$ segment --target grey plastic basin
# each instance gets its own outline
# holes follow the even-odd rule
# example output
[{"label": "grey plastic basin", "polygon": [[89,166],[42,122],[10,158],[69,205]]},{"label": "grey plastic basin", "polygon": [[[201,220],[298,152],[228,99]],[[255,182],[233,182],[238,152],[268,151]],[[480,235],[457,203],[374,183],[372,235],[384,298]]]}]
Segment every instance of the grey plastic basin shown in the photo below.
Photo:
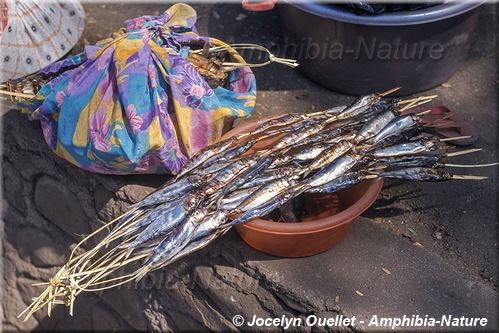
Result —
[{"label": "grey plastic basin", "polygon": [[285,36],[284,51],[288,57],[296,58],[300,64],[298,68],[302,73],[314,81],[332,90],[351,95],[358,95],[377,91],[381,92],[397,86],[403,87],[395,94],[401,96],[416,93],[432,88],[448,80],[465,60],[469,48],[471,35],[477,19],[479,7],[485,1],[456,1],[419,10],[388,13],[374,16],[357,16],[344,7],[334,4],[314,3],[301,1],[278,5]]}]

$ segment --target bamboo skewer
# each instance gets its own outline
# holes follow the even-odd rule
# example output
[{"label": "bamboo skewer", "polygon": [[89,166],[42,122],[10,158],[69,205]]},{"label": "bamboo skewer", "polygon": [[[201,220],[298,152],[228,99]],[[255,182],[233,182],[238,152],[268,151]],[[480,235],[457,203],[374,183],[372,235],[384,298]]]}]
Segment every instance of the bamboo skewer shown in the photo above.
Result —
[{"label": "bamboo skewer", "polygon": [[0,90],[0,94],[2,94],[17,97],[25,98],[29,99],[35,97],[35,95],[22,93],[10,91],[4,90]]},{"label": "bamboo skewer", "polygon": [[454,164],[446,163],[445,166],[450,167],[470,168],[481,167],[487,167],[499,165],[499,162],[494,162],[496,163],[478,164],[465,165],[461,164]]},{"label": "bamboo skewer", "polygon": [[446,154],[447,157],[449,157],[461,155],[475,152],[482,151],[482,149],[480,148],[474,148],[470,149],[462,151],[451,152]]},{"label": "bamboo skewer", "polygon": [[400,87],[396,87],[384,92],[379,94],[380,96],[384,97],[396,91],[397,91],[403,87],[398,86]]},{"label": "bamboo skewer", "polygon": [[[418,97],[413,99],[404,100],[397,102],[400,104],[406,104],[411,103],[416,101],[416,102],[421,99],[422,97]],[[426,100],[427,99],[431,100],[436,98],[439,96],[437,95],[432,95],[428,96],[423,96],[423,98],[424,99]]]},{"label": "bamboo skewer", "polygon": [[472,137],[468,135],[466,136],[459,136],[455,137],[443,138],[439,139],[440,142],[444,142],[449,141],[465,139],[470,138]]},{"label": "bamboo skewer", "polygon": [[451,179],[469,180],[482,180],[487,179],[489,178],[484,176],[466,175],[452,175]]}]

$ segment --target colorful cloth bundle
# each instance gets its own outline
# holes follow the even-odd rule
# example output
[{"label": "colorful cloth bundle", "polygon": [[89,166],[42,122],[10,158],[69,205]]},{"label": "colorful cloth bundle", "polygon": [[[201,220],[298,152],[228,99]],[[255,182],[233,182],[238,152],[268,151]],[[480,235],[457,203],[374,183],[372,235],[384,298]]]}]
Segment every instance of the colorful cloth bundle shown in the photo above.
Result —
[{"label": "colorful cloth bundle", "polygon": [[28,112],[30,120],[40,120],[47,144],[55,153],[82,168],[93,172],[110,174],[149,173],[169,173],[176,174],[190,157],[204,147],[213,143],[221,136],[224,125],[235,118],[247,116],[253,109],[256,97],[255,77],[249,68],[241,67],[229,72],[228,83],[223,86],[211,86],[186,58],[193,46],[203,46],[207,41],[212,45],[226,47],[229,51],[230,61],[243,63],[243,59],[228,45],[215,39],[198,35],[195,28],[196,14],[193,8],[184,4],[176,4],[159,16],[144,16],[124,22],[126,26],[106,39],[85,48],[85,52],[68,59],[53,64],[42,70],[40,74],[61,73],[43,87],[34,98],[18,103],[21,110]]}]

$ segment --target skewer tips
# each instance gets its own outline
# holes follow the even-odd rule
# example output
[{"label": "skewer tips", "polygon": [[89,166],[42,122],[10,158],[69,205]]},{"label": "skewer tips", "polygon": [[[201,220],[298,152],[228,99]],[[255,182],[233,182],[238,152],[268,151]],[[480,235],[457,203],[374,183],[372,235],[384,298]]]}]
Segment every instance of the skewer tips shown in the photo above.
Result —
[{"label": "skewer tips", "polygon": [[486,167],[494,166],[499,165],[499,162],[494,162],[496,163],[478,164],[469,164],[471,165],[465,164],[455,164],[445,163],[445,166],[448,167],[454,167],[467,168]]},{"label": "skewer tips", "polygon": [[16,97],[25,98],[29,99],[35,97],[35,95],[33,94],[28,94],[16,92],[13,92],[4,90],[0,90],[0,94],[8,95],[11,96]]},{"label": "skewer tips", "polygon": [[399,90],[400,89],[401,89],[400,85],[399,87],[396,87],[384,92],[379,94],[379,95],[383,97],[388,95],[394,92]]},{"label": "skewer tips", "polygon": [[470,180],[482,180],[487,179],[489,178],[484,176],[466,175],[452,175],[452,179]]},{"label": "skewer tips", "polygon": [[457,148],[454,146],[439,146],[438,149],[447,150]]},{"label": "skewer tips", "polygon": [[427,96],[419,97],[411,99],[403,100],[398,102],[399,105],[411,103],[419,101],[423,99],[427,100],[431,100],[438,97],[438,95],[429,95],[431,96]]},{"label": "skewer tips", "polygon": [[448,157],[456,156],[465,154],[477,152],[482,150],[482,148],[472,148],[467,150],[459,151],[448,153],[445,155]]},{"label": "skewer tips", "polygon": [[440,142],[452,141],[453,140],[458,140],[471,138],[471,136],[467,135],[469,136],[461,136],[445,138],[439,139]]},{"label": "skewer tips", "polygon": [[419,117],[423,117],[429,114],[431,114],[432,110],[427,110],[423,111],[419,113],[415,114],[415,115]]}]

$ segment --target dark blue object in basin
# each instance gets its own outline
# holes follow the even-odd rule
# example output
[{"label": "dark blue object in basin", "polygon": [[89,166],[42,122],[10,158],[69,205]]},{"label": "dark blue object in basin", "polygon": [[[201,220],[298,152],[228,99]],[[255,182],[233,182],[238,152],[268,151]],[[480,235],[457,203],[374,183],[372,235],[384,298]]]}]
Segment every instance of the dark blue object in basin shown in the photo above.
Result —
[{"label": "dark blue object in basin", "polygon": [[363,16],[354,15],[346,6],[308,2],[292,2],[280,5],[279,10],[285,34],[284,51],[288,56],[297,59],[300,64],[298,68],[302,73],[314,81],[332,90],[352,95],[357,95],[377,91],[384,91],[397,86],[403,87],[395,94],[401,96],[416,93],[435,87],[450,78],[464,61],[469,47],[471,34],[477,20],[479,6],[485,1],[455,1],[414,11],[405,11]]}]

